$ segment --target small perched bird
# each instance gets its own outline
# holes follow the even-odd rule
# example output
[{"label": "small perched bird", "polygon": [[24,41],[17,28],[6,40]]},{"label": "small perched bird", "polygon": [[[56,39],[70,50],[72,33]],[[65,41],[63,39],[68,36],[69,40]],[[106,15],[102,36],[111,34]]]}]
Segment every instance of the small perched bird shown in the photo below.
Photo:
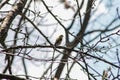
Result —
[{"label": "small perched bird", "polygon": [[61,44],[63,37],[63,35],[60,35],[56,40],[54,45],[57,46],[59,46]]}]

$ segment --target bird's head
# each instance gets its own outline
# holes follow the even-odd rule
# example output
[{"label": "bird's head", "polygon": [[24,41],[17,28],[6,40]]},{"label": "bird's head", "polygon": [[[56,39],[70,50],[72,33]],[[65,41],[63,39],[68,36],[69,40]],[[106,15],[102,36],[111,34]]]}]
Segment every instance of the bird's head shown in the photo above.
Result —
[{"label": "bird's head", "polygon": [[60,38],[63,38],[63,35],[60,35]]}]

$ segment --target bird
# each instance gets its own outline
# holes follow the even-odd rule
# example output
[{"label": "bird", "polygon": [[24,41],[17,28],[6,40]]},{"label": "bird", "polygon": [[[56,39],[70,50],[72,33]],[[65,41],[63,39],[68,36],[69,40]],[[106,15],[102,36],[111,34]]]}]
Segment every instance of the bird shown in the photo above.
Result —
[{"label": "bird", "polygon": [[62,41],[63,37],[63,35],[60,35],[56,40],[54,45],[55,47],[60,45]]},{"label": "bird", "polygon": [[106,80],[106,79],[108,76],[108,70],[105,70],[103,71],[102,80]]}]

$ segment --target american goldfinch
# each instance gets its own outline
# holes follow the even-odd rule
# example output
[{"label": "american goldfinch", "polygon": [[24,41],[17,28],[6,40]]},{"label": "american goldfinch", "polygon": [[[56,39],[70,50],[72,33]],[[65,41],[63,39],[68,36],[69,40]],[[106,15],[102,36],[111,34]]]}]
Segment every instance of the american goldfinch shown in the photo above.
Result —
[{"label": "american goldfinch", "polygon": [[63,37],[63,35],[60,35],[56,40],[54,45],[57,46],[61,44]]}]

